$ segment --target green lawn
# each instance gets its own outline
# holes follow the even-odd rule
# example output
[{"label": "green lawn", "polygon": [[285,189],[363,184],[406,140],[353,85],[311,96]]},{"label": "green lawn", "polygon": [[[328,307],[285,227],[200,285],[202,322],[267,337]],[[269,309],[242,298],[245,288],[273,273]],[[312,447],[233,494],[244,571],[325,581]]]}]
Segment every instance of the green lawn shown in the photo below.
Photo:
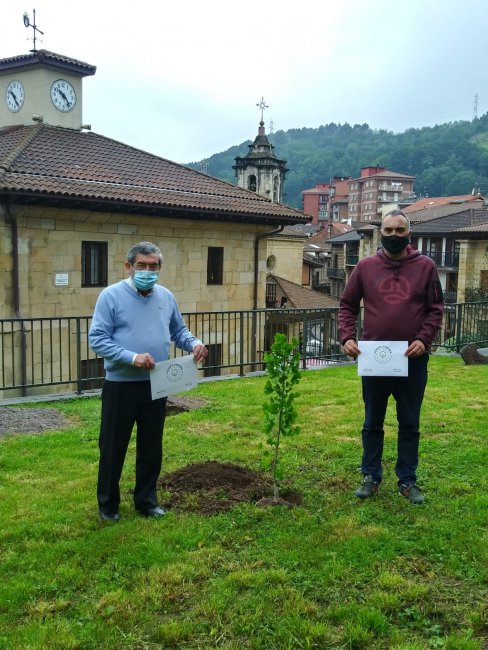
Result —
[{"label": "green lawn", "polygon": [[[385,477],[377,497],[362,503],[353,495],[360,476],[362,410],[359,381],[354,365],[303,373],[298,389],[299,435],[283,441],[281,458],[289,486],[303,495],[303,505],[292,510],[243,504],[228,513],[211,516],[171,512],[162,520],[146,520],[133,513],[131,495],[135,447],[130,448],[122,481],[121,521],[115,525],[99,523],[95,495],[98,454],[97,441],[100,401],[95,398],[48,403],[68,415],[74,423],[69,430],[35,435],[9,435],[0,439],[0,649],[99,649],[135,650],[163,648],[284,649],[312,648],[414,650],[428,649],[479,650],[488,648],[487,606],[488,438],[488,366],[465,366],[459,358],[433,357],[423,411],[419,483],[427,496],[424,506],[413,506],[396,494],[394,405],[390,405],[386,426]],[[205,408],[168,418],[165,436],[165,473],[204,460],[230,461],[259,471],[267,446],[261,430],[264,377],[201,384],[189,394],[209,400]]]}]

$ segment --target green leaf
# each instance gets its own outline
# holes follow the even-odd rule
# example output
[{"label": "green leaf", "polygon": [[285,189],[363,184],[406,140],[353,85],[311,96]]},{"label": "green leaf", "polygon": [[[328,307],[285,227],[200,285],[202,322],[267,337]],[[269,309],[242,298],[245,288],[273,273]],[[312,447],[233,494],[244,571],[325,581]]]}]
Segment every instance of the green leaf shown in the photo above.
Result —
[{"label": "green leaf", "polygon": [[294,401],[298,394],[294,389],[301,377],[299,369],[300,355],[297,349],[298,343],[295,337],[289,342],[284,334],[276,333],[270,352],[265,353],[264,358],[266,365],[267,378],[263,392],[270,397],[263,405],[264,418],[263,423],[263,431],[267,437],[267,444],[274,449],[271,458],[270,468],[273,474],[274,484],[277,488],[277,480],[283,478],[283,471],[279,464],[279,448],[282,437],[294,435],[300,430],[297,426],[292,426],[299,415],[294,407]]}]

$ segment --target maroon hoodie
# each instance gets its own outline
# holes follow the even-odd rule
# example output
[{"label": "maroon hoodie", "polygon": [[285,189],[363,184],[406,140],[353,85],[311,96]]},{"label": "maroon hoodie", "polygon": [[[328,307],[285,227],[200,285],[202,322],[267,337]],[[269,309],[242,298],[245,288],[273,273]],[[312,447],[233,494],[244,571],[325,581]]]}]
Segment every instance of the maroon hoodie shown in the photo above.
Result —
[{"label": "maroon hoodie", "polygon": [[443,307],[443,295],[436,266],[433,260],[415,250],[410,251],[406,257],[396,260],[389,258],[381,248],[376,254],[360,260],[350,277],[340,300],[339,319],[339,328],[342,345],[349,339],[356,339],[356,322],[362,300],[364,305],[364,315],[361,338],[365,340],[406,340],[410,343],[414,340],[421,340],[428,349],[442,323]]}]

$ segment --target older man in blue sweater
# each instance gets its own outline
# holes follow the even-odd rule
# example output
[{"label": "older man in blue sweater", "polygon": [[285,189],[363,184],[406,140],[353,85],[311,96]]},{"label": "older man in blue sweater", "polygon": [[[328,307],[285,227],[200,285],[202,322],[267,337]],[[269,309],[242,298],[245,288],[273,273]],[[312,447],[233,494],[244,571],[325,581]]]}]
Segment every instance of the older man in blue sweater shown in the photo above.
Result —
[{"label": "older man in blue sweater", "polygon": [[168,289],[156,284],[161,266],[162,257],[160,249],[151,242],[139,242],[128,251],[125,266],[128,278],[106,288],[101,293],[97,301],[89,334],[89,341],[93,350],[104,359],[106,377],[102,392],[102,410],[99,442],[100,454],[97,493],[100,518],[105,521],[118,522],[120,497],[119,482],[133,427],[137,422],[136,459],[136,480],[133,498],[136,510],[144,516],[161,517],[166,513],[157,503],[156,485],[162,466],[162,442],[166,408],[166,398],[152,400],[149,373],[156,363],[168,359],[171,341],[180,349],[193,353],[194,360],[198,363],[207,356],[207,348],[186,327],[173,294]]}]

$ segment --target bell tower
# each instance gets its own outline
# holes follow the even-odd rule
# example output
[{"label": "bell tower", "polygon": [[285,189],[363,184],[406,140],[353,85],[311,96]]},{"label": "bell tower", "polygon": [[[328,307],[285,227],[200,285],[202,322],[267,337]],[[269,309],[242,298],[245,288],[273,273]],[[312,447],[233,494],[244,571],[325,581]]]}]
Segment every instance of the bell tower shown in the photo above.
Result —
[{"label": "bell tower", "polygon": [[286,171],[286,160],[279,160],[274,153],[274,147],[269,141],[265,133],[264,120],[264,110],[268,108],[263,97],[257,105],[261,110],[261,119],[257,136],[254,141],[249,147],[249,153],[243,157],[236,156],[233,168],[236,174],[238,186],[255,192],[269,199],[274,202],[281,203],[283,196],[283,187]]}]

